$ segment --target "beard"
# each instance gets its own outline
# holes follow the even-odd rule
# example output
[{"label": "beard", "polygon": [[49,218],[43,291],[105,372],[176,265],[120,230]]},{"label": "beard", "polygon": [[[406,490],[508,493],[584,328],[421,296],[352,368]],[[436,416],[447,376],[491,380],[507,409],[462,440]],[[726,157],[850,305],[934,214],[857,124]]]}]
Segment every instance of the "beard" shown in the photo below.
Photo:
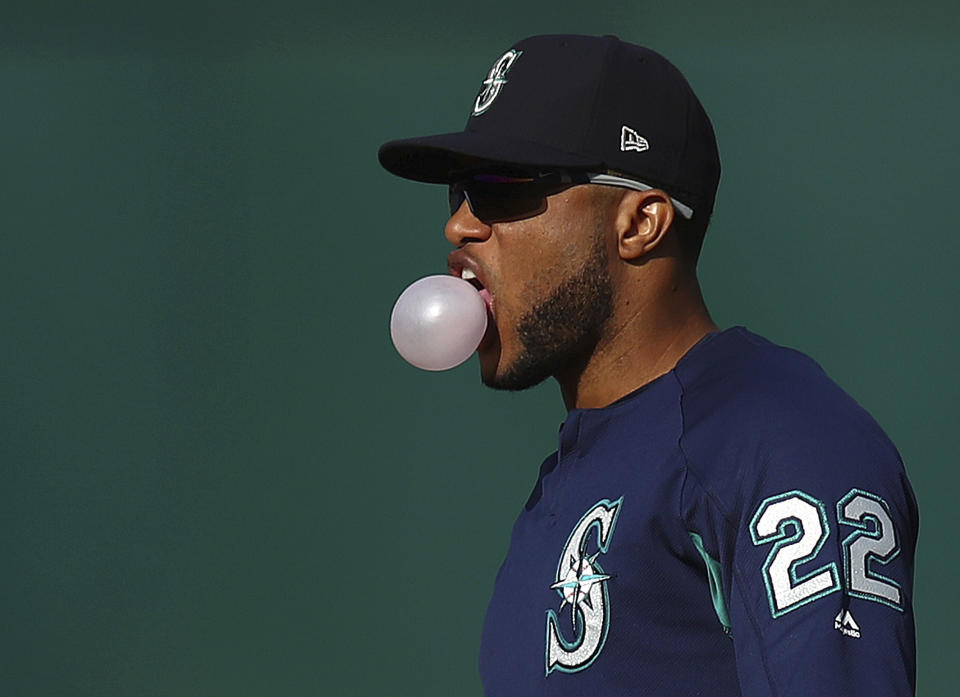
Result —
[{"label": "beard", "polygon": [[517,333],[523,347],[521,354],[502,374],[484,378],[484,384],[495,389],[518,391],[532,387],[552,376],[581,369],[595,350],[613,310],[613,295],[605,251],[599,239],[591,256],[580,270],[560,284],[549,297],[522,316],[518,324]]}]

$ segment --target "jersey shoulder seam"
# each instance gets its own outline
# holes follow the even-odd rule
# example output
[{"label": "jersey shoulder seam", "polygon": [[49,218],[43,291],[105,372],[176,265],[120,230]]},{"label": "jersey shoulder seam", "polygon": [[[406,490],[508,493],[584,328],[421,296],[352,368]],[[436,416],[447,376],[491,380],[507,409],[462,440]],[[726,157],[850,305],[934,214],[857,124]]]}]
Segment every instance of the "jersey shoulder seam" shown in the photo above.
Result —
[{"label": "jersey shoulder seam", "polygon": [[705,494],[719,510],[725,522],[732,527],[737,527],[734,518],[723,504],[719,497],[707,487],[704,476],[694,464],[684,446],[683,441],[686,434],[686,419],[684,409],[684,384],[675,371],[673,374],[679,388],[679,407],[681,426],[677,444],[677,448],[682,459],[684,474],[683,484],[681,488],[679,505],[682,517],[683,503],[687,488],[686,484],[688,473],[694,477]]},{"label": "jersey shoulder seam", "polygon": [[[737,526],[734,516],[724,507],[719,497],[708,488],[698,467],[694,465],[683,445],[686,423],[683,404],[684,394],[684,384],[675,371],[673,374],[678,384],[680,397],[679,406],[681,425],[677,446],[683,465],[683,479],[680,491],[678,517],[686,525],[683,513],[683,501],[686,493],[688,475],[694,478],[703,492],[720,513],[723,520],[732,530],[736,537]],[[743,594],[742,574],[737,559],[734,559],[731,567],[734,583],[746,616],[754,635],[759,638],[760,632],[754,613]],[[761,642],[758,642],[758,651],[766,680],[773,696],[775,697],[779,694],[768,664],[767,655]]]}]

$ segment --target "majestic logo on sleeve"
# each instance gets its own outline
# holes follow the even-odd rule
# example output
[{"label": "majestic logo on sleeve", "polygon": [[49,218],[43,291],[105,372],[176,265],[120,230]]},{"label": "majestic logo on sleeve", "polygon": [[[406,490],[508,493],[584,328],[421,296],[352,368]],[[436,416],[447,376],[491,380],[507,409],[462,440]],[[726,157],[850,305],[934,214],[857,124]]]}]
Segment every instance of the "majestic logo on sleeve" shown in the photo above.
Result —
[{"label": "majestic logo on sleeve", "polygon": [[[597,658],[604,644],[609,626],[610,606],[606,585],[611,576],[605,573],[597,559],[602,554],[607,552],[623,498],[614,502],[604,499],[591,508],[580,520],[573,530],[561,555],[556,575],[556,582],[549,587],[556,590],[561,598],[559,612],[547,610],[546,663],[547,676],[555,670],[571,673],[585,669]],[[597,530],[595,546],[591,544],[594,540],[593,530]]]},{"label": "majestic logo on sleeve", "polygon": [[476,99],[472,115],[477,116],[483,113],[488,109],[499,94],[503,86],[507,83],[506,75],[516,60],[522,52],[511,49],[496,61],[482,84],[481,90]]},{"label": "majestic logo on sleeve", "polygon": [[859,639],[861,636],[860,626],[857,624],[849,610],[843,610],[842,608],[835,618],[834,623],[834,629],[841,632],[845,636]]}]

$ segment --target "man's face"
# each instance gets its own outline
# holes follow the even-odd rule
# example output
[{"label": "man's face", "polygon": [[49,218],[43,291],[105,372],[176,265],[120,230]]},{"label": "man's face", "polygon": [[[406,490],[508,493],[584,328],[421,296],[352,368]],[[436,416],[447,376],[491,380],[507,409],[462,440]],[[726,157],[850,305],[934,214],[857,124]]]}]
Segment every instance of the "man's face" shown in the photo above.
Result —
[{"label": "man's face", "polygon": [[596,186],[575,186],[547,198],[544,212],[519,220],[487,223],[478,219],[464,202],[449,220],[445,230],[448,240],[458,248],[449,257],[450,272],[461,276],[461,269],[473,270],[488,296],[493,320],[478,350],[483,382],[493,388],[518,390],[533,386],[546,378],[582,367],[594,350],[612,311],[612,295],[605,235],[611,214]]}]

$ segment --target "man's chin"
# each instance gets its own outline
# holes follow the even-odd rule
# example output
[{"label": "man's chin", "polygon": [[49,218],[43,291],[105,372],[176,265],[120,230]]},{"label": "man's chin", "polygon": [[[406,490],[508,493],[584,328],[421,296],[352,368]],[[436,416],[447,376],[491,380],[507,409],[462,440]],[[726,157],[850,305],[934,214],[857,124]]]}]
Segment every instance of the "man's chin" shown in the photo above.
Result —
[{"label": "man's chin", "polygon": [[536,382],[529,382],[521,380],[517,380],[512,376],[508,374],[502,376],[496,375],[491,377],[481,376],[483,384],[489,388],[500,391],[522,391],[539,384]]},{"label": "man's chin", "polygon": [[512,391],[522,391],[538,385],[551,376],[550,371],[542,370],[536,370],[534,366],[524,364],[523,360],[516,361],[512,364],[501,366],[499,360],[485,363],[483,354],[481,356],[481,379],[484,385],[495,390]]}]

